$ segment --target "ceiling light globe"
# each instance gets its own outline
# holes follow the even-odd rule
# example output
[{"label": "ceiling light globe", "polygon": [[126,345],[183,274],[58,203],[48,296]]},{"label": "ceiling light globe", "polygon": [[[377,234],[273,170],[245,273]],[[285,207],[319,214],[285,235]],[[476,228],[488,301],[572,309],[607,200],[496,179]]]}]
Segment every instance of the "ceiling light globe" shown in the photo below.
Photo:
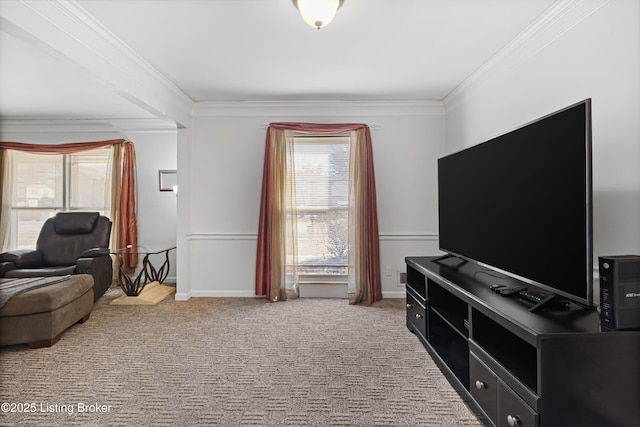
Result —
[{"label": "ceiling light globe", "polygon": [[293,0],[299,10],[304,21],[309,25],[315,28],[319,29],[329,24],[334,19],[337,10],[341,5],[343,0]]}]

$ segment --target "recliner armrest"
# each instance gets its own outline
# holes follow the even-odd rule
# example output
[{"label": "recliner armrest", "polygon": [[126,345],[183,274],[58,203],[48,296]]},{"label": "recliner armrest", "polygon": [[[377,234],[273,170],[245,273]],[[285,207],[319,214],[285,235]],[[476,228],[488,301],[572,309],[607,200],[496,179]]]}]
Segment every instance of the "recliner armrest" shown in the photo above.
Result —
[{"label": "recliner armrest", "polygon": [[92,269],[92,265],[94,261],[94,257],[87,257],[83,258],[79,258],[77,261],[75,269],[74,274],[91,274]]},{"label": "recliner armrest", "polygon": [[78,258],[91,258],[110,255],[110,249],[108,248],[102,248],[96,247],[98,248],[94,248],[88,249],[81,253],[80,257]]},{"label": "recliner armrest", "polygon": [[112,260],[111,256],[100,256],[96,257],[91,257],[79,258],[77,262],[74,274],[89,274],[93,276],[94,284],[94,301],[101,297],[110,287],[113,279]]},{"label": "recliner armrest", "polygon": [[96,265],[102,265],[100,259],[105,257],[109,257],[109,263],[111,263],[110,252],[109,248],[93,248],[83,252],[76,262],[75,274],[90,274],[96,267]]},{"label": "recliner armrest", "polygon": [[42,265],[43,258],[41,251],[35,250],[24,249],[22,250],[16,250],[7,252],[0,254],[0,262],[9,262],[14,263],[16,268],[27,268],[38,267]]},{"label": "recliner armrest", "polygon": [[16,268],[15,264],[12,262],[9,261],[5,262],[0,262],[0,277],[4,277],[5,273]]}]

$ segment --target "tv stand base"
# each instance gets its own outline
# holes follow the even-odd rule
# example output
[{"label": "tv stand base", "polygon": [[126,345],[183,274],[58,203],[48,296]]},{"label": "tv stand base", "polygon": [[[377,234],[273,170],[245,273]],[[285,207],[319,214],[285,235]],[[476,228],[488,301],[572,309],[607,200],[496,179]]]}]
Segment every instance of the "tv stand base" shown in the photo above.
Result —
[{"label": "tv stand base", "polygon": [[640,358],[640,332],[624,331],[602,332],[598,313],[594,307],[582,307],[571,302],[567,311],[554,311],[562,297],[533,287],[530,292],[540,299],[536,302],[529,301],[525,307],[525,296],[503,297],[489,288],[488,279],[479,274],[484,268],[472,262],[459,264],[455,261],[434,262],[438,257],[407,257],[407,326],[440,362],[439,366],[450,374],[452,383],[462,385],[463,390],[495,426],[519,424],[524,427],[587,426],[599,427],[605,425],[640,426],[640,391],[637,374]]}]

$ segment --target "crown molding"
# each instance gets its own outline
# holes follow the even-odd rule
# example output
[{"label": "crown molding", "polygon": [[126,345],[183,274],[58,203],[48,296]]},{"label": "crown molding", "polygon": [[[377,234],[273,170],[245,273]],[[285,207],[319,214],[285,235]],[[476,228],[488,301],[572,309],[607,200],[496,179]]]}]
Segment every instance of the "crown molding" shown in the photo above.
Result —
[{"label": "crown molding", "polygon": [[84,132],[173,132],[177,132],[177,126],[175,122],[159,119],[65,119],[51,120],[29,119],[11,119],[7,120],[0,120],[0,134],[24,132],[40,133],[63,132],[67,133]]},{"label": "crown molding", "polygon": [[400,116],[405,117],[414,116],[445,115],[444,103],[440,101],[209,101],[194,103],[192,107],[192,117],[271,117],[275,118],[288,117],[354,117],[387,116]]},{"label": "crown molding", "polygon": [[462,82],[444,98],[444,103],[448,112],[458,107],[463,102],[464,96],[489,75],[493,76],[511,71],[545,48],[610,1],[608,0],[559,0],[554,4],[502,49]]},{"label": "crown molding", "polygon": [[189,110],[193,102],[184,92],[152,66],[74,1],[66,0],[57,1],[35,1],[7,2],[2,4],[2,18],[31,36],[32,43],[43,44],[84,68],[109,89],[159,118],[171,120],[180,123],[187,123],[189,119]]}]

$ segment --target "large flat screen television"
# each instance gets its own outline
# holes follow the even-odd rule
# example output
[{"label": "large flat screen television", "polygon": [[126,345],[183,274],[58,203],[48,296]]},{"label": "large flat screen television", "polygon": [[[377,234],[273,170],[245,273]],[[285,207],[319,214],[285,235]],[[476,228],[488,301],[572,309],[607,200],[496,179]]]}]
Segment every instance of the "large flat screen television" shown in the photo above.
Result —
[{"label": "large flat screen television", "polygon": [[592,191],[591,140],[591,100],[587,99],[541,118],[512,131],[477,145],[438,159],[439,237],[439,248],[448,254],[481,264],[560,296],[585,305],[593,305]]}]

